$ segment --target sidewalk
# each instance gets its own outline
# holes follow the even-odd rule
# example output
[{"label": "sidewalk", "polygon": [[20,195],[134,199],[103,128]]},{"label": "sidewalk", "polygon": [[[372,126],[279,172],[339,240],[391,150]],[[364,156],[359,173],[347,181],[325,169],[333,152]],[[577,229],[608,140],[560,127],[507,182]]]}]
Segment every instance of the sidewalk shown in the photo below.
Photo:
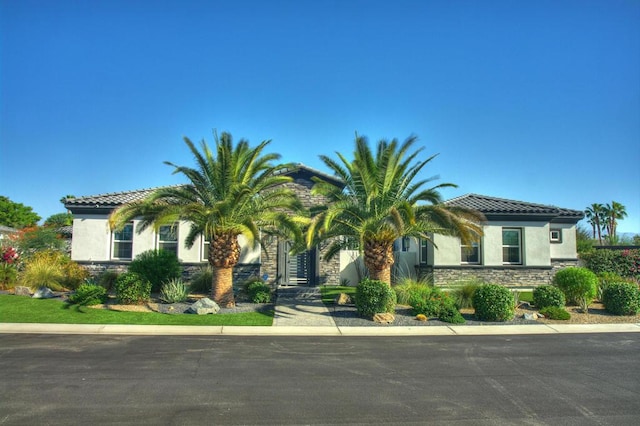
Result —
[{"label": "sidewalk", "polygon": [[116,335],[234,335],[257,336],[431,336],[507,335],[632,332],[640,332],[640,323],[604,324],[556,324],[467,326],[463,325],[439,326],[420,326],[337,327],[328,309],[322,302],[319,288],[307,287],[281,287],[278,291],[273,326],[166,326],[138,325],[83,324],[0,323],[0,334],[19,333],[42,334],[93,334]]}]

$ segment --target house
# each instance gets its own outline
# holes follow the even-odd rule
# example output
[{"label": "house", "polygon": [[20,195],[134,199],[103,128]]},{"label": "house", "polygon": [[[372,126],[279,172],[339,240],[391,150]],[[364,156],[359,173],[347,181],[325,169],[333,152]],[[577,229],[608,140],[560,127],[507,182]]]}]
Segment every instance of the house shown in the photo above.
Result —
[{"label": "house", "polygon": [[[461,244],[458,238],[432,234],[430,240],[402,239],[395,243],[396,261],[394,267],[395,276],[428,277],[435,285],[445,285],[454,281],[474,278],[507,285],[536,285],[548,283],[559,268],[577,265],[576,240],[576,224],[583,216],[581,211],[479,195],[471,194],[445,201],[447,204],[475,209],[485,214],[484,234],[480,241],[467,246]],[[153,249],[162,249],[174,251],[184,266],[187,277],[206,265],[208,242],[202,239],[188,249],[183,244],[189,225],[185,223],[162,227],[156,232],[149,228],[139,232],[136,219],[120,231],[111,231],[107,219],[113,210],[122,204],[143,199],[155,189],[140,190],[66,199],[64,206],[74,214],[71,258],[96,274],[107,269],[124,271],[130,261],[142,252]],[[346,250],[327,262],[322,258],[327,245],[322,244],[301,254],[290,255],[290,243],[276,239],[268,240],[264,247],[256,249],[246,246],[241,239],[241,260],[234,269],[234,282],[241,282],[252,276],[265,277],[268,282],[279,284],[309,285],[349,283],[354,285],[362,278],[364,271],[358,252]],[[310,193],[315,177],[341,184],[337,178],[300,164],[282,172],[294,180],[287,184],[297,193],[306,208],[326,201]]]},{"label": "house", "polygon": [[9,237],[18,233],[19,232],[17,229],[10,227],[2,225],[0,225],[0,240],[5,238],[9,238]]}]

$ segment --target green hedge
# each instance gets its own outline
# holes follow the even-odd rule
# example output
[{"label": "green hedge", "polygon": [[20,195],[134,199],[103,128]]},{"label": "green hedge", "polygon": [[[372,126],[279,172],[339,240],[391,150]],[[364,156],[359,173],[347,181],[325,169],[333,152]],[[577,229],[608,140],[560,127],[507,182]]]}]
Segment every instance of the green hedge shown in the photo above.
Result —
[{"label": "green hedge", "polygon": [[533,303],[538,309],[542,309],[548,307],[557,307],[562,308],[566,305],[566,300],[563,292],[557,287],[549,285],[542,285],[533,289]]},{"label": "green hedge", "polygon": [[553,282],[563,292],[568,303],[574,303],[580,306],[582,310],[586,312],[588,307],[596,296],[599,282],[598,278],[593,272],[588,269],[580,267],[570,267],[562,270],[558,271],[554,277]]},{"label": "green hedge", "polygon": [[614,273],[623,277],[640,279],[640,249],[628,249],[622,250],[600,249],[580,254],[580,258],[585,262],[585,266],[592,271],[597,274],[605,272]]},{"label": "green hedge", "polygon": [[508,321],[514,318],[515,312],[515,300],[513,295],[508,288],[495,284],[485,284],[477,288],[473,296],[473,306],[475,310],[475,315],[478,319],[488,321]]},{"label": "green hedge", "polygon": [[640,291],[637,285],[632,283],[610,283],[605,289],[604,287],[602,301],[606,310],[616,315],[636,315],[640,310]]},{"label": "green hedge", "polygon": [[381,281],[368,279],[363,279],[356,288],[355,299],[356,308],[359,314],[364,317],[371,318],[377,313],[395,313],[396,294],[389,285]]}]

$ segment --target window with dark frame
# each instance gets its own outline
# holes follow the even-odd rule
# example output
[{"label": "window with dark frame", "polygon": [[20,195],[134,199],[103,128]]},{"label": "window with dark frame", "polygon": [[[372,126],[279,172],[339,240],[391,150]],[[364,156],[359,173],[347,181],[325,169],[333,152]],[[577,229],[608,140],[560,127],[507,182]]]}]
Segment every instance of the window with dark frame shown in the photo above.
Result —
[{"label": "window with dark frame", "polygon": [[517,265],[522,264],[522,230],[519,228],[503,228],[502,233],[502,239],[503,261],[504,264],[508,264]]},{"label": "window with dark frame", "polygon": [[129,222],[120,230],[114,231],[112,234],[112,258],[120,260],[132,260],[133,227],[133,222]]},{"label": "window with dark frame", "polygon": [[562,230],[560,229],[551,229],[550,232],[550,242],[553,243],[561,243],[562,241]]},{"label": "window with dark frame", "polygon": [[473,243],[469,245],[461,245],[461,264],[480,264],[480,243]]},{"label": "window with dark frame", "polygon": [[172,252],[177,256],[178,248],[178,230],[177,223],[173,225],[166,225],[160,227],[157,235],[157,245],[158,249],[164,250]]}]

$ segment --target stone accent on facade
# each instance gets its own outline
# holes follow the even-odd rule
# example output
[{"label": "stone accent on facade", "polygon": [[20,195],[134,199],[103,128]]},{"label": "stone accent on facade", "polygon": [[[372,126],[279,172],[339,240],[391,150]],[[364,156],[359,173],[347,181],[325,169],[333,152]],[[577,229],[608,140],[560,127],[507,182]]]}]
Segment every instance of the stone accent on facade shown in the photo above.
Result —
[{"label": "stone accent on facade", "polygon": [[559,259],[551,261],[551,266],[476,266],[472,265],[450,266],[422,266],[418,267],[420,276],[436,286],[447,286],[457,281],[476,280],[513,287],[531,287],[551,283],[556,272],[564,268],[578,265],[578,259]]}]

